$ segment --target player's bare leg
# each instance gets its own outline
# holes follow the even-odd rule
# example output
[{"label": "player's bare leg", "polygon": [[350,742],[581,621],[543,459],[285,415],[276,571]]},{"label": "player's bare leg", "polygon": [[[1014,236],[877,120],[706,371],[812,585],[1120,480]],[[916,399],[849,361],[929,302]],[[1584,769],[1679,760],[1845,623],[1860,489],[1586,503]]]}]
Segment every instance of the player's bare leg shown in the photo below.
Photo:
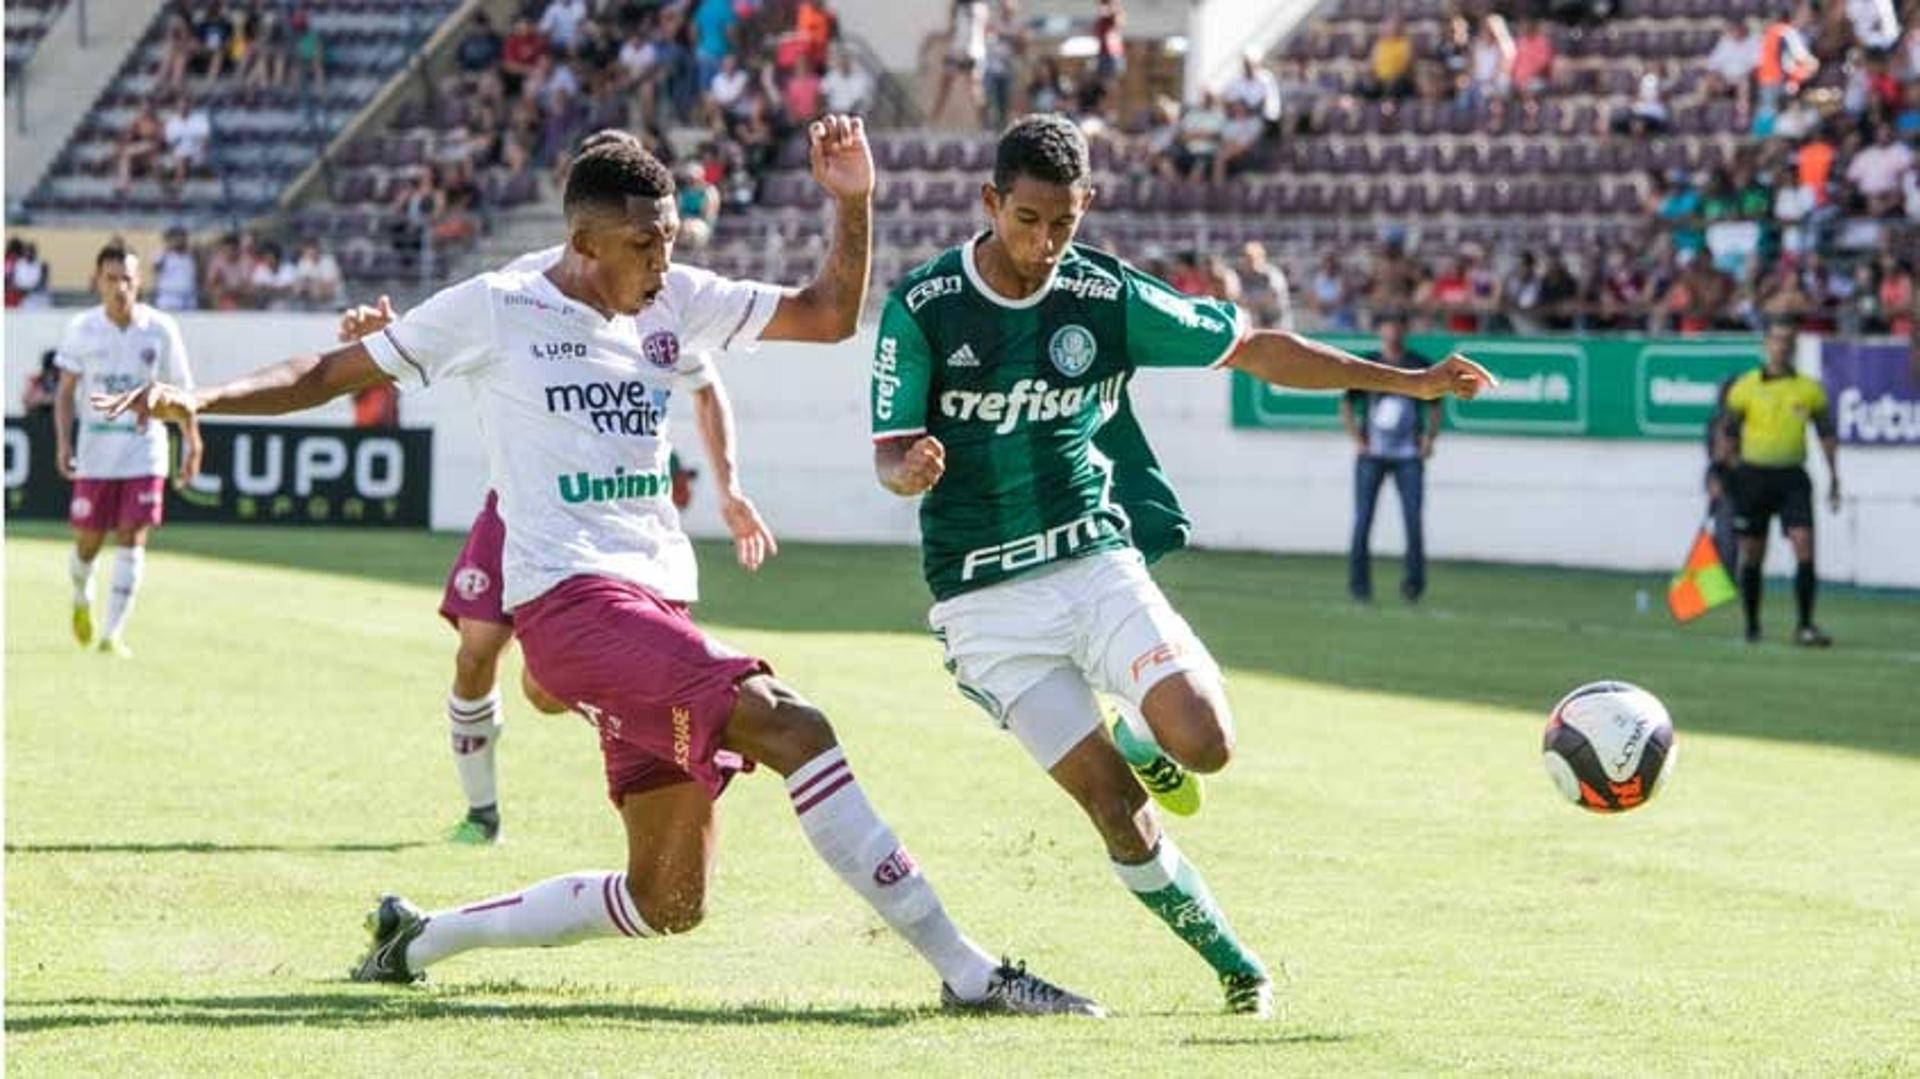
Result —
[{"label": "player's bare leg", "polygon": [[124,639],[126,624],[131,614],[139,586],[144,574],[145,551],[150,528],[143,526],[118,529],[114,534],[117,547],[112,584],[109,597],[108,618],[98,646],[100,651],[124,657],[132,654]]},{"label": "player's bare leg", "polygon": [[941,974],[943,1005],[952,1009],[1006,1013],[1103,1015],[1098,1005],[1025,972],[1024,965],[998,964],[957,929],[930,883],[884,821],[876,814],[854,775],[825,716],[786,685],[767,675],[745,679],[723,740],[726,748],[764,764],[783,776],[801,829],[820,858]]},{"label": "player's bare leg", "polygon": [[1231,717],[1218,678],[1193,672],[1182,672],[1170,675],[1154,686],[1138,708],[1124,698],[1115,702],[1119,714],[1111,727],[1112,739],[1140,781],[1163,809],[1178,816],[1193,816],[1202,806],[1204,791],[1199,775],[1220,771],[1230,758],[1233,742]]},{"label": "player's bare leg", "polygon": [[702,921],[717,832],[714,802],[700,784],[684,782],[623,796],[620,810],[627,837],[628,856],[626,872],[584,871],[554,877],[520,891],[428,914],[399,896],[386,896],[367,920],[373,945],[352,976],[357,981],[409,982],[422,977],[427,966],[476,948],[556,947],[605,937],[653,937],[688,932]]},{"label": "player's bare leg", "polygon": [[460,618],[457,624],[459,639],[455,660],[455,672],[447,708],[451,746],[459,777],[469,808],[465,818],[450,831],[447,838],[452,842],[475,845],[496,843],[500,836],[496,751],[505,721],[497,681],[499,658],[512,640],[512,626],[478,619]]},{"label": "player's bare leg", "polygon": [[78,643],[84,648],[92,647],[94,640],[93,606],[94,602],[93,563],[104,543],[106,532],[75,528],[75,544],[70,557],[69,568],[72,587],[72,629]]},{"label": "player's bare leg", "polygon": [[1091,730],[1048,768],[1049,774],[1078,803],[1100,835],[1117,876],[1132,893],[1211,966],[1221,981],[1228,1011],[1268,1018],[1272,1013],[1271,981],[1260,959],[1238,939],[1201,876],[1161,828],[1146,794],[1125,758],[1100,727],[1091,691],[1076,672],[1062,671],[1048,677],[1016,701],[1009,712],[1009,724],[1025,742],[1023,727],[1055,724],[1061,714],[1083,709],[1089,715]]}]

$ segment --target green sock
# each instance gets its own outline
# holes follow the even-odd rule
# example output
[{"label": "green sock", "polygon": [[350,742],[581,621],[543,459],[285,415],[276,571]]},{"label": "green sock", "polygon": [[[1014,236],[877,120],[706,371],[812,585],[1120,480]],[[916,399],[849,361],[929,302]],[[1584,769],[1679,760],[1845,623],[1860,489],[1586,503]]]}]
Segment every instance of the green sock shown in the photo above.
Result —
[{"label": "green sock", "polygon": [[1163,835],[1150,861],[1136,865],[1114,864],[1115,872],[1129,889],[1220,975],[1252,975],[1264,978],[1267,972],[1257,957],[1240,942],[1196,869],[1180,853],[1169,837]]},{"label": "green sock", "polygon": [[1121,711],[1112,725],[1112,735],[1116,746],[1129,765],[1135,768],[1144,768],[1163,755],[1163,749],[1148,735],[1144,736],[1136,732],[1127,715]]}]

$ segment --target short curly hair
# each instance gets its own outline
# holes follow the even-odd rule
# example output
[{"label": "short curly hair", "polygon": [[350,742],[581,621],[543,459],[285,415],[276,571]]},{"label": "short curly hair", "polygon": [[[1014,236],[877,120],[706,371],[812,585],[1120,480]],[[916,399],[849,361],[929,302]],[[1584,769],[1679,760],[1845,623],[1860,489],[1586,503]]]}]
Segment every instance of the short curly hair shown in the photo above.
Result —
[{"label": "short curly hair", "polygon": [[1017,120],[1000,137],[996,150],[992,184],[1001,191],[1007,191],[1022,176],[1048,183],[1080,187],[1089,182],[1091,175],[1088,146],[1084,136],[1076,125],[1062,114],[1030,114]]},{"label": "short curly hair", "polygon": [[671,197],[675,192],[675,183],[670,171],[644,147],[640,140],[624,133],[609,130],[589,136],[571,163],[564,190],[563,209],[570,222],[583,213],[606,212],[625,215],[630,199],[654,200]]}]

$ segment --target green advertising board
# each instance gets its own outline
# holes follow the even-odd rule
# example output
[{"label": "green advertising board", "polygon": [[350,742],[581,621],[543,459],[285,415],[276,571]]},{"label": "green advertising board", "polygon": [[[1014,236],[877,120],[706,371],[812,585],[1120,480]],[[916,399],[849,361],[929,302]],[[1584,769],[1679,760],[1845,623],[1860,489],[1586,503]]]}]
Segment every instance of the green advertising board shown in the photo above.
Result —
[{"label": "green advertising board", "polygon": [[[1446,400],[1444,426],[1465,433],[1522,436],[1620,438],[1699,438],[1713,410],[1721,380],[1760,364],[1762,357],[1759,338],[1647,339],[1536,338],[1415,335],[1409,347],[1435,359],[1459,350],[1485,364],[1501,384],[1472,401]],[[1289,390],[1267,385],[1236,371],[1232,391],[1232,425],[1241,429],[1337,429],[1338,392]],[[1373,339],[1354,335],[1334,335],[1319,339],[1354,352],[1375,348]]]}]

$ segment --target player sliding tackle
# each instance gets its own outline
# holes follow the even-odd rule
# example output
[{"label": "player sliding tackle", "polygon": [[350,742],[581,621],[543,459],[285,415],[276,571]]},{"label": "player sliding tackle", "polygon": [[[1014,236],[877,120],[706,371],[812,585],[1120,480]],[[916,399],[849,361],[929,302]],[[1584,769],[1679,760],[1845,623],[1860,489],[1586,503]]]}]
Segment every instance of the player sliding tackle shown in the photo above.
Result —
[{"label": "player sliding tackle", "polygon": [[816,280],[793,291],[670,265],[678,222],[671,173],[631,140],[602,139],[576,157],[564,190],[567,248],[551,268],[512,267],[449,287],[374,336],[322,356],[301,357],[198,393],[158,384],[107,400],[107,409],[183,423],[200,413],[275,414],[301,410],[386,379],[409,389],[458,380],[471,386],[503,521],[505,597],[530,675],[544,691],[589,718],[599,729],[610,796],[623,817],[628,847],[627,870],[568,874],[498,898],[427,914],[390,895],[372,916],[373,946],[353,976],[368,981],[409,981],[431,964],[471,948],[561,945],[593,937],[666,935],[691,930],[703,917],[715,832],[715,800],[744,761],[762,762],[783,776],[802,831],[820,857],[939,972],[946,1007],[1000,1012],[1101,1014],[1098,1006],[1009,964],[996,964],[954,925],[928,881],[866,799],[825,717],[759,661],[703,635],[686,613],[696,594],[694,555],[670,503],[664,422],[670,385],[704,351],[748,347],[763,339],[835,343],[854,332],[870,264],[872,160],[859,120],[832,116],[810,127],[812,174],[836,204],[832,247]]},{"label": "player sliding tackle", "polygon": [[[1198,774],[1223,768],[1235,737],[1220,673],[1203,645],[1152,582],[1145,563],[1185,543],[1188,522],[1132,415],[1126,387],[1136,368],[1227,366],[1277,385],[1314,389],[1364,389],[1424,398],[1471,397],[1494,381],[1482,367],[1459,355],[1420,372],[1374,364],[1285,332],[1251,330],[1233,303],[1187,297],[1112,255],[1072,243],[1093,196],[1086,144],[1076,126],[1060,116],[1031,116],[1016,123],[999,141],[993,180],[982,191],[991,230],[913,271],[886,300],[870,394],[876,470],[887,490],[922,501],[923,567],[936,602],[928,616],[962,692],[1006,727],[1091,819],[1123,884],[1208,962],[1220,978],[1229,1011],[1268,1016],[1273,992],[1265,966],[1237,937],[1198,872],[1164,832],[1147,805],[1149,791],[1170,811],[1187,815],[1199,809]],[[1115,697],[1122,717],[1108,738],[1095,692]]]}]

